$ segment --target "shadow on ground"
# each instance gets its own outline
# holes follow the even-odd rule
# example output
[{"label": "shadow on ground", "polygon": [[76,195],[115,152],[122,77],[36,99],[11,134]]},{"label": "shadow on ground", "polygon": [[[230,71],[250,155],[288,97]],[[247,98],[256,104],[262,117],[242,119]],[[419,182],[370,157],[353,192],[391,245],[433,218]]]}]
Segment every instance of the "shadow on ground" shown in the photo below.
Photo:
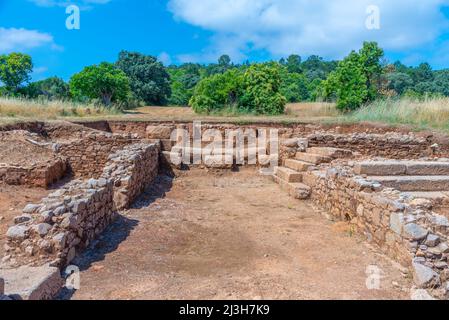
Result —
[{"label": "shadow on ground", "polygon": [[[115,222],[105,230],[103,234],[84,252],[75,259],[72,264],[78,267],[80,271],[88,270],[95,263],[104,260],[106,255],[117,250],[120,244],[127,239],[133,230],[139,225],[139,220],[131,219],[121,214],[119,214]],[[151,186],[148,186],[131,207],[134,209],[141,209],[149,206],[158,199],[164,197],[166,193],[172,188],[172,184],[173,178],[165,175],[158,175]],[[64,288],[59,295],[59,299],[63,300],[72,298],[71,297],[76,291]]]},{"label": "shadow on ground", "polygon": [[158,199],[165,198],[167,192],[171,190],[173,185],[173,177],[166,175],[160,175],[156,177],[156,178],[153,184],[146,188],[144,192],[140,195],[131,207],[133,209],[140,209],[148,207]]}]

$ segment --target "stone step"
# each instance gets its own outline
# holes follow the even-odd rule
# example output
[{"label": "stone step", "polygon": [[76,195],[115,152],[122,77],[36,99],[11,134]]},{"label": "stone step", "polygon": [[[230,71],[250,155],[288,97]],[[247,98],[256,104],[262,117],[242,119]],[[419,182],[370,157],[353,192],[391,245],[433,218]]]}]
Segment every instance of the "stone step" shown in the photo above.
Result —
[{"label": "stone step", "polygon": [[449,176],[369,176],[368,179],[381,183],[383,186],[393,188],[404,192],[409,191],[444,191],[449,190]]},{"label": "stone step", "polygon": [[62,288],[64,281],[58,268],[51,267],[47,264],[39,267],[24,266],[14,269],[0,269],[0,277],[4,279],[5,283],[4,294],[11,297],[15,300],[50,300],[54,298]]},{"label": "stone step", "polygon": [[290,183],[298,183],[302,182],[302,174],[294,170],[284,167],[276,167],[275,170],[275,175],[282,179],[283,180]]},{"label": "stone step", "polygon": [[363,174],[376,176],[397,175],[426,176],[434,176],[449,175],[449,162],[425,161],[400,161],[389,160],[385,161],[367,161],[356,164],[354,169],[356,174]]},{"label": "stone step", "polygon": [[282,179],[275,175],[273,175],[273,178],[276,183],[278,183],[282,190],[286,191],[292,197],[296,199],[304,200],[309,198],[311,193],[311,188],[306,185],[302,183],[290,183]]},{"label": "stone step", "polygon": [[316,165],[324,163],[327,163],[332,161],[332,158],[318,154],[310,153],[297,152],[299,153],[296,153],[296,159],[302,161],[310,163]]},{"label": "stone step", "polygon": [[306,162],[298,160],[292,159],[286,159],[284,162],[284,166],[290,169],[295,170],[300,172],[304,172],[308,170],[313,164]]},{"label": "stone step", "polygon": [[332,158],[338,158],[351,157],[353,154],[351,150],[337,148],[329,147],[311,147],[307,149],[308,154],[309,153],[316,154]]},{"label": "stone step", "polygon": [[422,199],[420,198],[425,199],[436,200],[449,198],[449,191],[414,191],[410,192],[406,192],[407,195],[412,196],[415,198]]},{"label": "stone step", "polygon": [[[212,155],[216,153],[217,153],[218,156],[218,151],[220,151],[220,154],[232,155],[235,156],[237,155],[237,151],[241,151],[233,148],[227,148],[215,149],[207,150],[206,148],[180,147],[176,146],[172,148],[173,153],[174,152],[180,152],[184,151],[189,154],[193,154],[194,152],[198,154],[203,154]],[[242,151],[243,152],[243,156],[247,159],[250,154],[253,156],[261,155],[265,155],[267,154],[267,150],[263,148],[244,148]]]}]

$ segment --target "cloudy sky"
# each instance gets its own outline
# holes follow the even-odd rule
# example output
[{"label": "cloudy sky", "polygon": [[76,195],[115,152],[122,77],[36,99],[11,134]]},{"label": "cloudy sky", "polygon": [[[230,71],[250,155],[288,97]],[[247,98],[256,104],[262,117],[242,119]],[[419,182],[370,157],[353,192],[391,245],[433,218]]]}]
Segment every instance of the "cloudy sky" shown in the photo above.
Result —
[{"label": "cloudy sky", "polygon": [[[158,56],[166,63],[197,62],[214,62],[220,54],[227,53],[237,62],[246,60],[257,61],[275,59],[295,53],[305,57],[315,53],[329,59],[340,59],[351,50],[359,48],[364,40],[376,40],[385,49],[388,59],[392,61],[399,59],[408,64],[415,65],[426,60],[435,68],[449,68],[449,0],[238,0],[0,0],[0,54],[15,51],[28,52],[35,61],[34,79],[57,75],[67,79],[84,66],[104,61],[115,61],[118,53],[122,49],[139,51]],[[70,30],[66,29],[66,7],[73,4],[80,8],[80,30]],[[379,28],[367,28],[376,16],[375,8],[379,13]]]}]

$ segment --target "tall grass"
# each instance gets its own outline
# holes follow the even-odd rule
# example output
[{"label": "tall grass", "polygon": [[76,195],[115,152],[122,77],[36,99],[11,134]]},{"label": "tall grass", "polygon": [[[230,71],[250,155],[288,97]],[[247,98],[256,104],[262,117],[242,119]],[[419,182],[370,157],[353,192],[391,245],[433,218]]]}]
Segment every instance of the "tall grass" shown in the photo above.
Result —
[{"label": "tall grass", "polygon": [[54,119],[69,117],[90,117],[115,114],[119,114],[120,112],[119,108],[115,107],[107,108],[92,104],[82,104],[73,102],[61,101],[37,100],[30,100],[18,98],[0,97],[0,117],[17,118]]},{"label": "tall grass", "polygon": [[292,103],[287,105],[285,113],[290,116],[295,117],[305,118],[324,117],[337,117],[341,115],[341,114],[337,109],[334,103],[318,102],[306,102],[302,103]]},{"label": "tall grass", "polygon": [[449,98],[430,98],[423,100],[404,99],[389,99],[376,101],[346,116],[350,121],[359,122],[363,121],[378,122],[396,125],[402,124],[413,125],[419,129],[430,128],[441,129],[445,131],[449,131]]}]

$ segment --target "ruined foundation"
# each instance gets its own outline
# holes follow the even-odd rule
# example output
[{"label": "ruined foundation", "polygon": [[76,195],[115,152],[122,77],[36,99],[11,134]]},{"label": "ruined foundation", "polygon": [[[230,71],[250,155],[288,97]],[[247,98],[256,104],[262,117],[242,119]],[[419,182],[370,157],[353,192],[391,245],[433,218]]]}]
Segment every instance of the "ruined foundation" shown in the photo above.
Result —
[{"label": "ruined foundation", "polygon": [[[273,178],[292,197],[303,200],[308,199],[326,211],[328,218],[347,221],[370,242],[411,271],[417,287],[427,289],[436,297],[446,299],[449,293],[449,225],[448,216],[437,211],[449,203],[449,154],[449,144],[441,143],[437,137],[376,128],[365,129],[360,132],[347,132],[344,127],[323,127],[311,125],[279,126],[267,124],[259,125],[238,125],[217,123],[204,125],[202,132],[212,129],[221,132],[226,143],[225,130],[275,128],[279,133],[279,152]],[[193,136],[193,124],[181,123],[109,122],[94,122],[81,125],[69,124],[54,125],[40,124],[28,125],[21,136],[33,135],[32,145],[51,150],[51,160],[28,167],[0,166],[0,178],[4,183],[48,187],[65,176],[70,180],[38,203],[27,205],[8,230],[5,256],[0,274],[0,297],[31,299],[49,299],[55,295],[62,282],[53,270],[62,271],[106,229],[122,211],[130,207],[139,195],[154,182],[159,170],[178,171],[193,165],[210,170],[236,170],[240,165],[235,154],[230,154],[231,162],[223,164],[205,156],[198,164],[183,163],[185,149],[177,147],[172,135],[173,131],[183,129]],[[25,268],[47,269],[39,279],[34,279],[33,292],[19,293],[10,290],[19,290],[12,285],[14,270],[22,274]],[[267,159],[272,159],[267,145],[259,146]],[[4,128],[3,136],[15,135],[10,128]],[[240,157],[247,161],[250,153],[247,149]],[[260,159],[252,165],[259,167],[265,166]],[[225,149],[219,156],[229,155]],[[6,291],[1,278],[6,280]],[[409,160],[392,162],[391,159]],[[378,162],[366,162],[367,158]]]}]

